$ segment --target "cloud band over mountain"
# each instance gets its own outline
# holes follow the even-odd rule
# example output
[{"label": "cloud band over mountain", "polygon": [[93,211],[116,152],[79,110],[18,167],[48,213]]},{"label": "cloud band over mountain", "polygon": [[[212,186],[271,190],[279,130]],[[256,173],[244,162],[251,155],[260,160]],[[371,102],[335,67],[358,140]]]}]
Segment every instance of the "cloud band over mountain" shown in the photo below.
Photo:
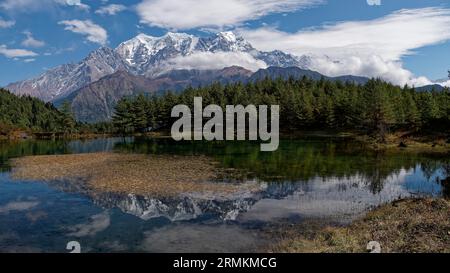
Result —
[{"label": "cloud band over mountain", "polygon": [[[343,22],[306,30],[301,30],[295,33],[284,32],[275,28],[267,27],[255,29],[241,29],[241,33],[257,48],[261,50],[270,50],[279,49],[296,55],[311,54],[317,55],[312,68],[329,75],[350,74],[373,77],[380,77],[398,84],[426,85],[431,81],[423,77],[417,77],[411,72],[403,68],[401,59],[405,56],[414,54],[416,49],[444,42],[450,40],[450,10],[441,8],[423,8],[425,9],[402,10],[378,19],[366,21]],[[327,55],[332,58],[322,58]]]}]

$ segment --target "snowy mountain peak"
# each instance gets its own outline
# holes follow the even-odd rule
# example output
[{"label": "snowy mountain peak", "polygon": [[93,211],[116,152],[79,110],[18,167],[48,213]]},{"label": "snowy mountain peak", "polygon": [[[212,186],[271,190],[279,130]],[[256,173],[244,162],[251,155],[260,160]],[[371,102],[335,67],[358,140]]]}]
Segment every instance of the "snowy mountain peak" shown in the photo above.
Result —
[{"label": "snowy mountain peak", "polygon": [[[131,39],[122,43],[115,49],[102,47],[92,52],[83,60],[77,64],[62,65],[48,71],[33,79],[11,84],[7,88],[17,94],[25,94],[41,98],[47,101],[63,98],[80,88],[120,70],[126,71],[133,74],[152,78],[167,72],[174,67],[178,69],[188,68],[193,69],[218,69],[217,63],[222,66],[221,68],[238,65],[251,70],[256,67],[269,66],[288,67],[295,66],[308,69],[309,59],[304,57],[298,57],[278,51],[268,52],[262,52],[257,50],[247,41],[242,37],[230,31],[225,31],[206,37],[198,37],[190,34],[170,32],[160,37],[150,36],[142,33]],[[205,53],[210,54],[208,60],[214,68],[205,68]],[[212,58],[215,53],[218,57],[217,62]],[[229,58],[226,54],[230,54]]]},{"label": "snowy mountain peak", "polygon": [[251,44],[242,37],[238,36],[234,33],[230,31],[225,32],[220,32],[215,35],[211,37],[201,38],[199,46],[199,50],[213,52],[250,52],[255,50]]},{"label": "snowy mountain peak", "polygon": [[228,32],[220,32],[216,35],[219,37],[229,42],[236,42],[237,38],[235,34],[231,31],[226,31]]},{"label": "snowy mountain peak", "polygon": [[145,45],[150,45],[154,43],[158,38],[159,37],[156,37],[148,35],[141,33],[135,37],[121,44],[132,45],[137,46],[142,44]]},{"label": "snowy mountain peak", "polygon": [[167,34],[162,37],[173,39],[171,40],[180,40],[191,39],[195,36],[184,33],[180,33],[168,32]]},{"label": "snowy mountain peak", "polygon": [[160,37],[156,37],[145,34],[142,33],[131,39],[122,43],[117,47],[116,51],[125,48],[129,49],[136,48],[143,46],[149,49],[151,49],[157,45],[161,45],[162,44],[167,45],[167,43],[175,43],[183,41],[188,40],[194,39],[195,36],[184,33],[177,33],[170,32]]},{"label": "snowy mountain peak", "polygon": [[115,55],[115,51],[112,49],[108,47],[101,47],[96,50],[92,51],[84,60],[84,61],[95,60],[102,60],[111,56]]},{"label": "snowy mountain peak", "polygon": [[170,32],[165,35],[160,37],[155,37],[141,34],[134,38],[120,44],[115,50],[117,54],[123,58],[129,67],[129,71],[137,75],[153,75],[152,71],[155,71],[169,59],[179,56],[186,56],[193,52],[198,40],[195,36],[183,33],[176,33]]}]

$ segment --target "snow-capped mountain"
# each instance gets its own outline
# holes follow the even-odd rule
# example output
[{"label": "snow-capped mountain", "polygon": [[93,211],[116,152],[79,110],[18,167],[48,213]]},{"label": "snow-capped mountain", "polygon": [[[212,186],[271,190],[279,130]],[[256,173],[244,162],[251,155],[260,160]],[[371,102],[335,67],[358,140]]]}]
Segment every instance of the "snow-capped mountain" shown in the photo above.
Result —
[{"label": "snow-capped mountain", "polygon": [[192,35],[175,33],[169,33],[162,37],[154,37],[143,34],[141,34],[134,38],[121,44],[116,48],[116,52],[125,60],[129,68],[129,71],[138,75],[143,75],[150,74],[163,65],[164,65],[167,60],[180,56],[185,56],[193,52],[193,47],[198,39]]},{"label": "snow-capped mountain", "polygon": [[109,74],[121,69],[127,69],[120,56],[113,50],[106,47],[102,47],[91,53],[82,61],[77,64],[65,64],[49,70],[36,78],[8,85],[6,88],[18,95],[30,95],[46,101],[51,101],[60,97],[65,96],[89,83],[94,82]]},{"label": "snow-capped mountain", "polygon": [[289,67],[298,67],[304,69],[309,69],[311,66],[311,57],[306,55],[299,57],[288,54],[278,50],[270,52],[258,52],[255,57],[263,61],[270,67],[280,67],[284,68]]},{"label": "snow-capped mountain", "polygon": [[[121,70],[137,75],[154,78],[170,70],[168,64],[172,61],[207,53],[209,57],[222,54],[237,53],[231,58],[222,58],[229,62],[225,64],[221,68],[236,65],[251,69],[240,62],[239,58],[244,58],[246,63],[258,62],[259,67],[264,66],[290,67],[295,66],[307,69],[310,62],[307,56],[298,57],[278,51],[268,52],[262,52],[255,49],[249,42],[231,32],[221,32],[210,37],[202,37],[181,33],[169,33],[159,38],[141,34],[121,44],[115,49],[103,47],[93,52],[78,64],[65,64],[52,69],[35,78],[11,84],[5,87],[14,93],[21,95],[30,95],[48,101],[54,101],[65,97],[77,90],[106,76]],[[191,65],[190,69],[196,69]]]},{"label": "snow-capped mountain", "polygon": [[[196,36],[180,33],[170,33],[162,37],[154,37],[141,34],[134,38],[121,44],[117,47],[116,52],[126,61],[129,66],[129,71],[138,75],[143,75],[151,78],[159,75],[164,72],[167,72],[167,64],[176,58],[192,56],[203,53],[241,53],[245,57],[253,58],[255,62],[262,61],[267,66],[273,66],[286,67],[297,66],[302,68],[306,68],[307,62],[304,58],[298,58],[280,51],[266,52],[261,52],[255,49],[251,44],[241,37],[237,36],[232,32],[222,32],[210,37],[194,37]],[[242,63],[229,63],[223,67],[238,65],[242,66]],[[182,70],[185,67],[177,67]]]},{"label": "snow-capped mountain", "polygon": [[234,52],[256,52],[252,45],[241,37],[236,36],[233,32],[220,32],[214,36],[206,38],[200,38],[196,46],[196,50],[202,51],[215,52],[223,51],[225,52],[229,51]]}]

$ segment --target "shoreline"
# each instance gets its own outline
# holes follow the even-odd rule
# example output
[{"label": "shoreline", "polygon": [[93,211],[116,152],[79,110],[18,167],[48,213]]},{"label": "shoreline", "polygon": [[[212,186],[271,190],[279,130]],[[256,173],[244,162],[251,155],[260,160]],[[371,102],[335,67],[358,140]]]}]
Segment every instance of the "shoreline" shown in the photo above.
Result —
[{"label": "shoreline", "polygon": [[[356,141],[367,146],[366,148],[374,151],[397,152],[430,153],[436,153],[440,154],[450,153],[450,137],[444,134],[438,135],[432,135],[413,136],[403,133],[387,134],[385,142],[379,142],[374,137],[358,132],[340,132],[318,131],[297,131],[299,132],[287,133],[284,132],[280,133],[280,140],[298,140],[310,138],[335,139],[347,139]],[[85,140],[102,138],[121,137],[139,137],[162,138],[171,138],[169,133],[162,131],[160,132],[142,133],[122,135],[120,134],[105,133],[99,134],[94,133],[62,135],[48,134],[29,134],[24,132],[15,134],[12,136],[0,136],[0,141],[44,140]]]},{"label": "shoreline", "polygon": [[275,253],[368,253],[367,246],[369,242],[375,241],[381,244],[381,253],[450,253],[450,200],[442,198],[414,198],[398,200],[369,211],[366,215],[347,226],[339,227],[328,225],[323,225],[313,222],[307,222],[282,229],[280,237],[283,238],[276,244],[268,247],[268,252]]}]

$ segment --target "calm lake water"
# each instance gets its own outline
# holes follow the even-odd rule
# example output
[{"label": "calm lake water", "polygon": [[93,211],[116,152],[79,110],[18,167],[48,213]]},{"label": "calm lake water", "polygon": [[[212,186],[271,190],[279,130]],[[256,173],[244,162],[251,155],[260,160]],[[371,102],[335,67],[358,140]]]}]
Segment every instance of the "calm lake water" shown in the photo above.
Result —
[{"label": "calm lake water", "polygon": [[[251,252],[263,248],[273,240],[267,231],[269,227],[282,223],[295,223],[311,219],[338,224],[347,224],[375,206],[401,198],[416,196],[440,196],[449,192],[443,188],[440,181],[449,175],[450,156],[422,155],[403,153],[379,153],[366,151],[363,145],[351,141],[335,139],[282,140],[279,150],[273,153],[260,153],[258,143],[177,143],[168,139],[109,138],[85,141],[31,141],[16,143],[0,142],[0,252],[68,252],[65,247],[69,241],[79,241],[83,252]],[[87,194],[84,188],[60,180],[47,183],[40,181],[18,181],[11,178],[10,159],[30,155],[47,155],[73,153],[91,153],[107,151],[155,154],[207,155],[215,158],[223,167],[241,170],[246,175],[241,182],[256,184],[259,190],[252,192],[239,192],[227,197],[191,193],[169,198],[99,193]]]}]

